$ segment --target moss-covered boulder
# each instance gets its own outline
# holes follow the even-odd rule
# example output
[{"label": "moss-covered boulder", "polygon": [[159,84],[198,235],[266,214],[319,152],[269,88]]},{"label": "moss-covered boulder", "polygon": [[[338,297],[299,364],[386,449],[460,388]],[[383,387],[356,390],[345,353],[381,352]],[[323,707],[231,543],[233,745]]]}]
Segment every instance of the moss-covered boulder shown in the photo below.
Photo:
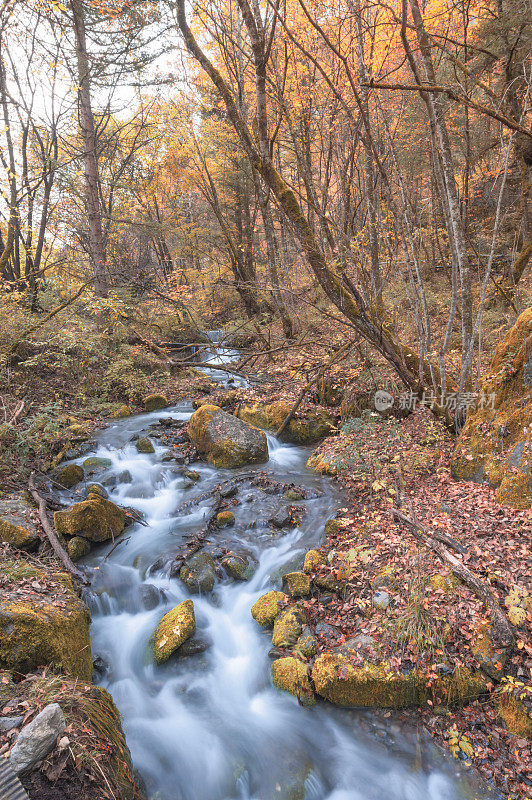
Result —
[{"label": "moss-covered boulder", "polygon": [[51,665],[69,675],[85,681],[91,681],[92,664],[89,629],[90,615],[88,608],[74,593],[63,588],[56,594],[41,594],[19,599],[11,597],[0,598],[0,666],[23,673],[27,673],[37,667]]},{"label": "moss-covered boulder", "polygon": [[473,699],[487,691],[486,685],[487,679],[480,672],[473,673],[464,667],[456,670],[453,675],[440,677],[429,687],[428,675],[422,671],[415,671],[405,674],[396,671],[384,662],[378,665],[366,662],[360,667],[354,667],[348,658],[342,654],[325,653],[317,657],[312,670],[312,678],[316,692],[329,701],[340,706],[353,707],[381,707],[400,708],[422,704],[429,700],[438,698],[447,703],[455,703]]},{"label": "moss-covered boulder", "polygon": [[125,404],[122,405],[111,414],[111,417],[116,419],[125,418],[131,416],[132,412],[131,408]]},{"label": "moss-covered boulder", "polygon": [[141,437],[136,441],[135,445],[138,452],[144,454],[151,454],[155,452],[155,449],[151,440],[147,437]]},{"label": "moss-covered boulder", "polygon": [[92,456],[83,461],[83,469],[89,472],[93,472],[110,468],[112,465],[111,459],[106,458],[102,457]]},{"label": "moss-covered boulder", "polygon": [[218,528],[221,528],[233,526],[235,523],[235,517],[234,513],[229,510],[225,510],[218,513],[216,517],[216,524]]},{"label": "moss-covered boulder", "polygon": [[317,640],[308,629],[303,631],[302,633],[298,638],[295,648],[300,654],[306,658],[311,658],[317,653]]},{"label": "moss-covered boulder", "polygon": [[258,599],[251,608],[251,616],[263,627],[269,627],[273,625],[276,618],[279,614],[284,605],[288,599],[284,593],[279,591],[269,591]]},{"label": "moss-covered boulder", "polygon": [[193,635],[196,629],[194,606],[192,600],[185,600],[162,617],[151,640],[151,646],[156,663],[163,663],[188,639]]},{"label": "moss-covered boulder", "polygon": [[56,470],[54,477],[58,483],[67,488],[71,488],[84,479],[84,471],[82,466],[77,464],[71,464]]},{"label": "moss-covered boulder", "polygon": [[151,412],[164,409],[168,407],[169,402],[166,396],[162,394],[152,394],[145,397],[143,402],[146,412]]},{"label": "moss-covered boulder", "polygon": [[200,553],[191,557],[187,561],[181,568],[179,574],[180,579],[184,582],[188,590],[192,593],[203,593],[212,591],[216,580],[216,570],[214,560],[210,554],[206,553]]},{"label": "moss-covered boulder", "polygon": [[126,519],[125,510],[96,494],[91,494],[88,499],[75,504],[66,510],[55,512],[54,521],[57,532],[64,536],[71,537],[80,536],[95,542],[104,542],[117,536],[124,530]]},{"label": "moss-covered boulder", "polygon": [[465,424],[459,436],[452,463],[453,476],[459,479],[486,481],[496,489],[496,498],[501,504],[520,509],[529,509],[532,503],[532,307],[520,315],[513,326],[496,349],[487,375],[480,383],[476,402],[469,407]]},{"label": "moss-covered boulder", "polygon": [[310,595],[310,580],[307,574],[303,572],[296,571],[296,572],[285,573],[282,578],[282,587],[284,592],[293,598],[300,597],[304,597]]},{"label": "moss-covered boulder", "polygon": [[293,657],[276,659],[272,664],[271,669],[272,680],[274,685],[281,690],[288,691],[296,697],[302,705],[309,707],[315,705],[316,700],[312,688],[309,677],[309,670],[306,664]]},{"label": "moss-covered boulder", "polygon": [[[314,411],[299,411],[285,429],[281,436],[282,440],[293,444],[304,445],[314,444],[329,435],[334,429],[334,416],[325,411],[318,410]],[[245,405],[238,409],[239,418],[257,427],[274,432],[278,430],[292,409],[293,403],[289,401],[278,401],[268,404],[257,403],[252,405]]]},{"label": "moss-covered boulder", "polygon": [[68,553],[72,561],[76,562],[90,553],[91,547],[89,541],[82,537],[76,536],[69,540],[67,546]]},{"label": "moss-covered boulder", "polygon": [[266,462],[269,458],[267,440],[263,432],[227,413],[215,405],[202,405],[190,418],[187,428],[188,434],[200,453],[205,456],[208,462],[219,468],[237,468],[250,464]]},{"label": "moss-covered boulder", "polygon": [[471,651],[473,655],[477,660],[482,670],[496,681],[500,681],[503,675],[503,671],[507,658],[507,649],[502,647],[497,646],[496,639],[490,623],[484,623],[479,629],[471,642]]},{"label": "moss-covered boulder", "polygon": [[512,734],[530,739],[532,739],[532,717],[529,713],[523,701],[509,692],[503,692],[500,696],[497,711],[498,716],[503,720],[508,731]]},{"label": "moss-covered boulder", "polygon": [[27,505],[20,496],[15,496],[10,498],[0,499],[0,542],[3,542],[18,550],[33,551],[38,547],[40,540],[35,526],[29,515],[29,510]]},{"label": "moss-covered boulder", "polygon": [[308,574],[310,573],[319,566],[325,563],[325,558],[319,551],[315,549],[311,549],[306,553],[304,561],[303,571]]},{"label": "moss-covered boulder", "polygon": [[307,617],[305,609],[301,606],[294,605],[286,608],[275,618],[272,639],[273,646],[283,648],[293,647],[296,643],[303,630],[303,626],[307,621]]},{"label": "moss-covered boulder", "polygon": [[222,564],[229,576],[235,580],[242,581],[250,580],[253,576],[258,566],[258,561],[249,551],[240,551],[239,552],[230,554],[222,560]]}]

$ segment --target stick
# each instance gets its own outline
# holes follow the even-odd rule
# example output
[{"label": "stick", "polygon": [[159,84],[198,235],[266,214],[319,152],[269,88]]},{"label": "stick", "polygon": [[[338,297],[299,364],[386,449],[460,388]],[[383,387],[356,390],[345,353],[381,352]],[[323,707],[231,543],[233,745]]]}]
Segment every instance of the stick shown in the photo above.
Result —
[{"label": "stick", "polygon": [[499,646],[505,648],[513,647],[514,635],[506,616],[500,607],[491,589],[486,585],[440,543],[436,539],[424,526],[402,513],[399,509],[395,508],[392,514],[407,526],[416,538],[436,552],[445,563],[450,567],[451,571],[483,601],[490,612],[492,621],[494,638]]},{"label": "stick", "polygon": [[51,525],[47,516],[47,511],[46,502],[37,491],[34,479],[34,473],[32,472],[29,479],[29,490],[38,505],[38,511],[42,526],[55,553],[62,562],[68,571],[82,583],[88,585],[89,581],[86,575],[79,570],[74,564],[60,542],[55,531]]}]

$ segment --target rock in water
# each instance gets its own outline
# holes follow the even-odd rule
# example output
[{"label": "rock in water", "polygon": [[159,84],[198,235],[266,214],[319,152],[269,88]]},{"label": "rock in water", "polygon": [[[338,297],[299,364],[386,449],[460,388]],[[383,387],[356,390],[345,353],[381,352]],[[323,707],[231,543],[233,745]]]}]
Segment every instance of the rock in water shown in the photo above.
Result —
[{"label": "rock in water", "polygon": [[72,464],[60,468],[56,471],[54,477],[61,485],[67,488],[71,488],[84,479],[84,471],[80,464]]},{"label": "rock in water", "polygon": [[194,607],[192,600],[186,600],[178,605],[162,617],[153,636],[151,644],[155,660],[159,664],[163,663],[188,639],[192,636],[196,629]]},{"label": "rock in water", "polygon": [[211,405],[204,405],[194,413],[188,423],[187,430],[189,436],[201,454],[205,456],[208,462],[219,468],[236,468],[250,464],[268,462],[269,455],[266,435],[258,429],[225,412],[217,406]]},{"label": "rock in water", "polygon": [[273,647],[285,648],[294,646],[302,632],[303,624],[307,622],[306,612],[302,606],[291,606],[284,609],[275,619],[272,640]]},{"label": "rock in water", "polygon": [[288,600],[287,596],[282,592],[273,590],[261,596],[251,608],[251,616],[263,627],[268,627],[274,624],[275,619],[280,613],[284,602]]},{"label": "rock in water", "polygon": [[58,738],[65,730],[66,724],[62,710],[56,702],[48,705],[27,725],[22,729],[10,755],[9,761],[14,773],[19,774],[31,770],[34,765],[46,757],[54,747]]},{"label": "rock in water", "polygon": [[310,580],[308,576],[305,572],[292,572],[283,574],[282,585],[284,591],[293,598],[307,596],[310,594]]},{"label": "rock in water", "polygon": [[212,591],[216,580],[215,561],[208,553],[201,553],[191,557],[181,568],[179,574],[180,578],[185,584],[191,593],[195,593]]},{"label": "rock in water", "polygon": [[222,564],[227,572],[234,580],[245,581],[250,580],[253,576],[258,566],[258,561],[252,554],[247,551],[241,551],[229,555],[223,559]]},{"label": "rock in water", "polygon": [[165,408],[169,405],[169,402],[165,395],[159,394],[154,394],[147,396],[144,400],[144,407],[147,412],[152,412],[157,410],[161,410]]},{"label": "rock in water", "polygon": [[95,542],[102,542],[113,538],[122,532],[125,525],[126,517],[124,509],[120,508],[113,503],[91,492],[90,499],[76,503],[67,510],[55,512],[54,521],[56,529],[59,534],[72,537],[80,536]]},{"label": "rock in water", "polygon": [[146,454],[151,454],[155,452],[154,446],[151,441],[148,437],[140,437],[136,442],[136,448],[139,453]]},{"label": "rock in water", "polygon": [[272,663],[271,670],[273,684],[278,688],[289,692],[299,699],[301,704],[309,707],[315,705],[316,700],[310,683],[308,666],[299,660],[293,657],[285,657],[276,660]]}]

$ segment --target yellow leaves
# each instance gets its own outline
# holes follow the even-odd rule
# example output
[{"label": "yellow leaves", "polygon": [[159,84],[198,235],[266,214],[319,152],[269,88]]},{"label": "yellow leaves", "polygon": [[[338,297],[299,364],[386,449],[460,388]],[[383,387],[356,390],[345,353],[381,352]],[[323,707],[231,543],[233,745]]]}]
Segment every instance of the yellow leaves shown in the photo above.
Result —
[{"label": "yellow leaves", "polygon": [[458,758],[461,750],[465,754],[468,759],[473,759],[475,754],[473,747],[465,734],[461,734],[455,724],[447,731],[449,744],[449,748],[454,757]]},{"label": "yellow leaves", "polygon": [[517,626],[521,625],[525,622],[526,618],[526,612],[524,609],[517,606],[511,606],[508,612],[508,616],[511,623]]},{"label": "yellow leaves", "polygon": [[372,484],[372,490],[376,492],[379,491],[383,490],[386,488],[384,483],[381,482],[377,480],[375,480]]}]

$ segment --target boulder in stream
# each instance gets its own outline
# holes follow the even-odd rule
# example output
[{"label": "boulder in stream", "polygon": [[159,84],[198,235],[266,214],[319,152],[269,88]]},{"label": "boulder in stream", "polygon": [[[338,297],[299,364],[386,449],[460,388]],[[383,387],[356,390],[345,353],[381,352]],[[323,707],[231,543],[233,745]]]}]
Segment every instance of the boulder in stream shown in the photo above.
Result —
[{"label": "boulder in stream", "polygon": [[214,560],[210,554],[206,553],[200,553],[189,558],[185,564],[180,569],[179,576],[188,589],[192,593],[204,593],[212,591],[216,580],[216,572]]},{"label": "boulder in stream", "polygon": [[293,657],[283,657],[274,661],[271,666],[271,671],[273,684],[278,688],[282,690],[287,691],[294,695],[302,705],[309,707],[315,705],[316,700],[310,683],[308,666],[298,659]]},{"label": "boulder in stream", "polygon": [[303,626],[307,621],[306,611],[302,606],[294,605],[284,609],[275,619],[272,640],[273,647],[293,647],[296,643],[303,630]]},{"label": "boulder in stream", "polygon": [[54,475],[54,478],[58,483],[67,488],[71,488],[84,479],[84,471],[82,466],[78,464],[70,464],[57,469]]},{"label": "boulder in stream", "polygon": [[125,511],[111,502],[94,493],[90,493],[89,499],[76,503],[66,510],[55,512],[54,521],[57,532],[62,535],[70,537],[81,536],[94,542],[101,542],[109,540],[121,533],[125,527],[126,517]]},{"label": "boulder in stream", "polygon": [[236,553],[232,553],[223,559],[222,564],[229,576],[238,581],[246,581],[252,578],[258,566],[258,561],[250,552],[242,550]]},{"label": "boulder in stream", "polygon": [[284,604],[289,599],[283,592],[277,591],[269,591],[258,599],[251,608],[251,616],[263,627],[269,627],[273,625],[276,618],[280,613]]},{"label": "boulder in stream", "polygon": [[200,453],[205,456],[208,462],[219,468],[237,468],[250,464],[267,462],[269,457],[266,435],[258,429],[225,412],[217,406],[211,405],[203,405],[190,418],[187,428],[188,434]]},{"label": "boulder in stream", "polygon": [[160,664],[165,662],[183,643],[193,635],[196,629],[194,606],[192,600],[188,599],[178,605],[162,617],[151,640],[151,646],[156,663]]},{"label": "boulder in stream", "polygon": [[169,402],[165,395],[161,394],[152,394],[145,397],[143,402],[144,406],[146,412],[151,412],[164,409],[169,405]]},{"label": "boulder in stream", "polygon": [[136,441],[135,445],[138,452],[144,454],[151,454],[155,452],[154,446],[151,441],[148,437],[141,437]]},{"label": "boulder in stream", "polygon": [[[313,444],[330,435],[334,428],[334,415],[324,410],[299,410],[280,436],[283,441],[299,445],[306,445]],[[241,406],[238,411],[239,418],[258,427],[275,432],[281,426],[293,407],[293,401],[276,401],[270,404],[259,403]]]}]

